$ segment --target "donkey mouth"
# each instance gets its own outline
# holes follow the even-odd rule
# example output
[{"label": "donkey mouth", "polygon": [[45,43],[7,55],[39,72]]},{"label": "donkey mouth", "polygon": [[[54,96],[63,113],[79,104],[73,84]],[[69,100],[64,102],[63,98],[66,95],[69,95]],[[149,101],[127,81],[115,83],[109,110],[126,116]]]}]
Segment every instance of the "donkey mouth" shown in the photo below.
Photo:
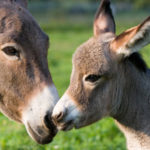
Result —
[{"label": "donkey mouth", "polygon": [[67,131],[71,130],[73,127],[74,129],[74,125],[72,120],[69,121],[65,123],[57,124],[57,128],[58,130]]},{"label": "donkey mouth", "polygon": [[33,139],[34,140],[38,143],[41,144],[47,144],[51,142],[52,142],[53,138],[57,133],[57,130],[53,125],[51,129],[45,131],[43,128],[38,127],[37,126],[36,131],[31,127],[29,123],[26,125],[28,126],[27,129],[29,133]]}]

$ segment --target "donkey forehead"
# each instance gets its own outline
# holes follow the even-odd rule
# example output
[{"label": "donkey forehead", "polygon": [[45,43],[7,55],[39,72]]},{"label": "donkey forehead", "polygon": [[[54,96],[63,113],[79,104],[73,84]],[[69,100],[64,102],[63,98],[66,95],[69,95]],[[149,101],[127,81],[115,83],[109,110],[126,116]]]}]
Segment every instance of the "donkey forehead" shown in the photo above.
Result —
[{"label": "donkey forehead", "polygon": [[8,42],[18,42],[18,44],[22,45],[31,44],[33,47],[33,45],[39,48],[40,47],[46,45],[45,42],[48,42],[48,38],[46,34],[43,32],[42,31],[38,25],[34,20],[30,14],[29,15],[28,11],[21,7],[17,5],[15,6],[9,7],[9,5],[0,5],[0,43],[2,44]]},{"label": "donkey forehead", "polygon": [[74,66],[76,70],[78,70],[84,74],[93,73],[93,74],[97,74],[104,71],[109,69],[110,56],[109,51],[109,43],[108,41],[104,42],[101,38],[97,38],[93,37],[79,47],[75,53],[73,57],[73,66]]}]

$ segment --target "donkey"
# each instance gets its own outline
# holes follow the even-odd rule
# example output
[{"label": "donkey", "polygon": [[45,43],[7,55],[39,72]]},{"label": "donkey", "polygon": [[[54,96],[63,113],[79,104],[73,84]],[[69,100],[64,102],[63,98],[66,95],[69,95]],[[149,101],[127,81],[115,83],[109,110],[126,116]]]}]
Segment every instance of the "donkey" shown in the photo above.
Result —
[{"label": "donkey", "polygon": [[94,36],[78,48],[73,57],[73,66],[70,84],[67,90],[55,106],[52,115],[52,117],[59,130],[69,130],[75,127],[76,129],[86,126],[99,120],[106,116],[110,116],[114,118],[119,127],[126,137],[127,141],[127,146],[129,150],[150,150],[150,71],[138,53],[138,51],[149,43],[150,43],[150,17],[146,19],[143,23],[124,32],[118,36],[115,35],[115,23],[110,6],[110,0],[102,0],[100,7],[97,12],[94,23]]},{"label": "donkey", "polygon": [[58,99],[58,94],[56,89],[53,83],[49,70],[48,71],[47,52],[49,43],[49,39],[47,35],[43,32],[30,14],[27,9],[27,0],[0,0],[0,111],[8,117],[16,121],[24,124],[30,136],[36,141],[41,144],[45,144],[50,142],[57,131],[56,127],[54,125],[51,120],[51,116],[52,110]]}]

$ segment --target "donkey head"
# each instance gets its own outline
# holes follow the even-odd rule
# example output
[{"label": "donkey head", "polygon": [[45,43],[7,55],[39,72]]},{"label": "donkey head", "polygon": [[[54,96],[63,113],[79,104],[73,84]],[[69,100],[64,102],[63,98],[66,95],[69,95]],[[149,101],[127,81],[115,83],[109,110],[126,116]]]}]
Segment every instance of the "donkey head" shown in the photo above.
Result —
[{"label": "donkey head", "polygon": [[132,68],[136,68],[135,65],[130,62],[130,57],[138,57],[137,51],[138,51],[150,42],[150,18],[149,18],[141,24],[133,28],[126,31],[117,37],[115,34],[115,24],[113,16],[111,11],[110,4],[110,0],[102,0],[100,7],[98,10],[94,23],[94,36],[91,38],[77,49],[73,57],[73,67],[70,84],[66,92],[58,102],[54,108],[52,116],[55,123],[58,127],[58,129],[64,130],[68,130],[74,127],[79,128],[90,124],[100,119],[105,116],[110,115],[115,115],[116,111],[119,106],[121,102],[124,85],[126,84],[125,70],[127,65]]},{"label": "donkey head", "polygon": [[24,124],[30,136],[40,144],[44,144],[50,142],[56,133],[56,129],[51,121],[51,113],[54,106],[58,99],[58,95],[55,87],[52,80],[49,70],[48,71],[47,53],[49,42],[49,40],[47,36],[40,28],[27,10],[26,8],[27,4],[27,0],[0,0],[0,65],[0,111],[7,116],[12,119],[16,121],[20,122]]}]

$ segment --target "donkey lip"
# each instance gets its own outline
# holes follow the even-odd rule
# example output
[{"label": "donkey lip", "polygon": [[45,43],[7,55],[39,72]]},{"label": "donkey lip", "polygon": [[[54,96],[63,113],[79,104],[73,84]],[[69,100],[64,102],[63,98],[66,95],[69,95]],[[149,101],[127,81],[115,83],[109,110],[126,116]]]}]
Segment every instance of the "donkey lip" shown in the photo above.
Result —
[{"label": "donkey lip", "polygon": [[42,144],[47,144],[51,142],[52,142],[53,138],[56,134],[57,132],[54,131],[49,133],[49,135],[44,136],[46,137],[39,136],[39,134],[34,131],[31,127],[29,123],[28,124],[28,130],[31,136],[37,143]]},{"label": "donkey lip", "polygon": [[77,126],[76,124],[75,129],[77,129],[81,128],[81,126]]},{"label": "donkey lip", "polygon": [[73,121],[71,120],[59,126],[58,127],[59,130],[67,131],[72,129],[74,126]]}]

